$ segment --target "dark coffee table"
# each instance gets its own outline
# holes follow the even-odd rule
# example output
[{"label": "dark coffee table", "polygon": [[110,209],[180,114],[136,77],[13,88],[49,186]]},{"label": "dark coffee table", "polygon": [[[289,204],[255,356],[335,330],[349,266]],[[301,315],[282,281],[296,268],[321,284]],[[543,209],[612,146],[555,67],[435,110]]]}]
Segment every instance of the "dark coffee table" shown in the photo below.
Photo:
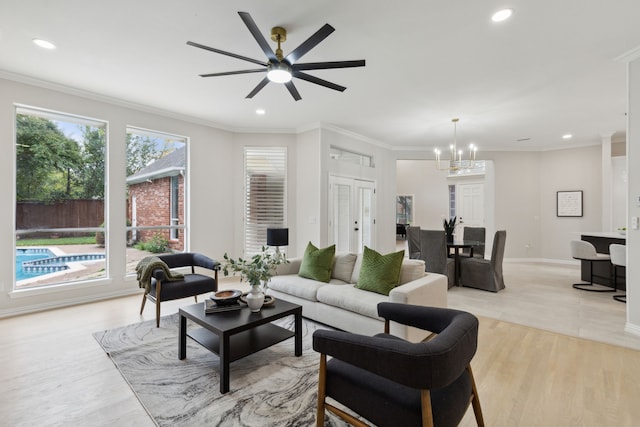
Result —
[{"label": "dark coffee table", "polygon": [[[204,303],[190,305],[179,309],[180,320],[179,335],[179,360],[186,359],[186,340],[188,336],[212,352],[219,355],[220,361],[220,392],[225,393],[229,391],[230,377],[229,373],[230,363],[292,337],[295,337],[295,356],[302,356],[302,307],[286,301],[278,300],[271,306],[263,307],[259,313],[252,313],[247,306],[239,310],[208,314],[204,314]],[[289,330],[270,323],[270,322],[294,314],[294,331]],[[187,318],[203,327],[193,330],[187,331]]]}]

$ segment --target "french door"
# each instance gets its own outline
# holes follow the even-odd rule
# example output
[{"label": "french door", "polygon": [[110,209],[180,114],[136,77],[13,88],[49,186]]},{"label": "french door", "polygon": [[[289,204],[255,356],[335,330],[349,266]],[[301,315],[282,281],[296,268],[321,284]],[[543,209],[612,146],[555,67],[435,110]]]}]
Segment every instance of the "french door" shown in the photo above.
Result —
[{"label": "french door", "polygon": [[336,245],[336,252],[349,252],[358,253],[362,252],[365,245],[371,248],[375,245],[374,238],[375,214],[374,210],[375,204],[375,185],[374,181],[368,181],[330,175],[329,184],[328,243]]}]

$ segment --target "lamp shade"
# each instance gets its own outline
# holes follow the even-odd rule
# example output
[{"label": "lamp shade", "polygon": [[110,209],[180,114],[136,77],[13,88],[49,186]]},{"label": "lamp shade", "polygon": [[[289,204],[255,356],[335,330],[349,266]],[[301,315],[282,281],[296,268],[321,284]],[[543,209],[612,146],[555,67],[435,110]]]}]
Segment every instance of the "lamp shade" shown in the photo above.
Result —
[{"label": "lamp shade", "polygon": [[288,228],[267,228],[267,245],[275,247],[284,246],[288,246]]}]

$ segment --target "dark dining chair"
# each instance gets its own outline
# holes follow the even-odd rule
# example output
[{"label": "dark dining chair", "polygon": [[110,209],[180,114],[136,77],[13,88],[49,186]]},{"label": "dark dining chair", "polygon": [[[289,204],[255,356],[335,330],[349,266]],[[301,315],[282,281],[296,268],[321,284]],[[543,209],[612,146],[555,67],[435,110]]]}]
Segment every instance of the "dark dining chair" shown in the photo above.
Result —
[{"label": "dark dining chair", "polygon": [[451,288],[455,282],[455,259],[448,257],[448,251],[446,241],[446,235],[444,230],[420,230],[420,253],[419,258],[425,262],[425,272],[439,273],[447,276],[448,280],[448,287]]},{"label": "dark dining chair", "polygon": [[486,231],[485,227],[471,227],[465,226],[463,230],[463,241],[474,241],[481,242],[477,245],[472,245],[472,250],[466,249],[462,250],[461,256],[465,256],[469,257],[472,252],[473,257],[480,258],[484,258],[485,254],[485,249]]},{"label": "dark dining chair", "polygon": [[408,248],[409,258],[412,259],[420,259],[420,226],[406,226],[406,236]]},{"label": "dark dining chair", "polygon": [[[436,426],[441,427],[458,426],[471,404],[478,426],[485,426],[477,390],[470,363],[477,351],[478,329],[478,319],[470,313],[451,309],[393,303],[378,303],[378,315],[385,319],[385,332],[374,336],[368,336],[334,330],[316,330],[313,335],[313,349],[320,354],[316,427],[324,427],[325,411],[329,411],[355,426],[368,426],[356,416],[362,417],[379,427],[412,426]],[[433,332],[435,336],[426,342],[412,343],[388,334],[390,320]],[[340,408],[327,398],[334,400],[347,408],[349,412]]]},{"label": "dark dining chair", "polygon": [[492,250],[491,258],[490,260],[471,257],[461,258],[459,283],[463,286],[470,287],[495,292],[505,288],[503,272],[503,263],[506,240],[506,230],[500,230],[495,233]]}]

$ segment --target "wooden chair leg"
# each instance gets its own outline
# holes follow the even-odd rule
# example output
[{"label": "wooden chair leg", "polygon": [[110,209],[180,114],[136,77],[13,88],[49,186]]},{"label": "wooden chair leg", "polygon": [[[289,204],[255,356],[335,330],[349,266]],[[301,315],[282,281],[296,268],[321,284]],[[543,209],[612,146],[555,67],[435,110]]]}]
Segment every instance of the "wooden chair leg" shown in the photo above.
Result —
[{"label": "wooden chair leg", "polygon": [[430,390],[421,390],[421,396],[422,418],[422,427],[434,427],[432,408],[430,394]]},{"label": "wooden chair leg", "polygon": [[140,315],[142,315],[145,305],[147,298],[147,293],[143,294],[141,306],[140,313]]},{"label": "wooden chair leg", "polygon": [[198,301],[198,299],[197,295],[194,295],[195,303],[199,302]]},{"label": "wooden chair leg", "polygon": [[472,404],[477,423],[478,427],[484,427],[484,423],[483,416],[479,399],[478,391],[476,385],[474,377],[472,371],[470,364],[467,368],[470,377],[472,388],[472,394],[473,392],[472,400]]},{"label": "wooden chair leg", "polygon": [[160,308],[161,300],[160,296],[161,292],[161,281],[157,279],[156,284],[156,324],[159,329],[160,317]]},{"label": "wooden chair leg", "polygon": [[324,425],[325,407],[324,409],[325,397],[326,368],[326,354],[320,354],[319,378],[318,385],[317,410],[317,418],[316,427],[323,427]]}]

